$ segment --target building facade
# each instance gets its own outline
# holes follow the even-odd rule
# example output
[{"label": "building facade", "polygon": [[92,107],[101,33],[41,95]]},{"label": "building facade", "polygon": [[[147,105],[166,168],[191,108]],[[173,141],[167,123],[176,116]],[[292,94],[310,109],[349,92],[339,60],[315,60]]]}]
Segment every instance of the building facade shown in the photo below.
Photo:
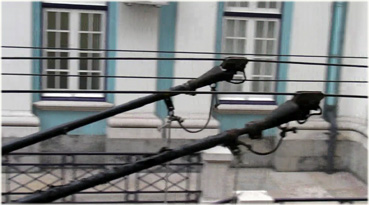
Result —
[{"label": "building facade", "polygon": [[[340,56],[367,57],[367,2],[181,2],[114,2],[44,2],[2,2],[2,46],[21,46],[29,48],[2,48],[3,57],[85,57],[204,58],[223,58],[232,53],[261,54],[245,57],[252,59],[366,65],[368,59],[348,58],[301,57],[289,55]],[[146,95],[146,94],[67,93],[68,90],[93,91],[142,91],[165,90],[175,85],[185,83],[187,79],[124,78],[124,76],[175,77],[196,78],[221,62],[217,61],[104,60],[2,60],[2,73],[30,74],[29,76],[2,75],[2,90],[47,90],[47,93],[2,93],[2,137],[5,142],[91,115]],[[48,152],[55,151],[147,152],[157,152],[164,144],[162,132],[157,129],[165,123],[168,111],[163,102],[157,102],[74,130],[65,135],[32,146],[27,150]],[[241,85],[218,83],[217,91],[272,92],[321,91],[328,94],[367,95],[367,83],[361,83],[268,81],[268,80],[367,81],[367,69],[341,66],[307,65],[279,63],[259,63],[249,62],[245,69],[247,79],[260,81],[247,81]],[[243,157],[250,167],[272,167],[284,171],[323,170],[326,162],[329,123],[320,116],[311,118],[305,125],[297,125],[302,129],[296,134],[287,135],[286,141],[274,155],[263,157],[245,153]],[[242,127],[248,122],[261,119],[292,96],[279,95],[215,95],[218,106],[214,108],[208,126],[201,132],[193,134],[183,130],[177,122],[173,122],[171,131],[172,147],[215,134],[225,130]],[[332,106],[336,108],[339,136],[335,155],[337,170],[349,170],[366,182],[367,170],[367,98],[325,98],[320,107]],[[184,126],[190,129],[200,129],[206,124],[212,104],[210,95],[180,95],[172,98],[175,108],[175,114],[185,119]],[[276,128],[263,132],[267,139],[259,142],[262,150],[272,149],[278,136]],[[137,50],[154,51],[179,51],[208,52],[204,54],[184,53],[137,52]],[[210,91],[209,86],[197,91]],[[48,49],[31,49],[41,46]]]}]

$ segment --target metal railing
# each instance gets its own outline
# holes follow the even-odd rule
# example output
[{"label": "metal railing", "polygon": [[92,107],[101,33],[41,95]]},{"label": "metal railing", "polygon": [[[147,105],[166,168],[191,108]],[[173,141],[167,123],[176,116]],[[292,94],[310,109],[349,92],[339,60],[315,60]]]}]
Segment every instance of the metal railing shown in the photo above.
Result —
[{"label": "metal railing", "polygon": [[[142,153],[12,153],[3,157],[2,168],[3,166],[2,203],[9,203],[38,191],[47,189],[51,187],[63,185],[72,181],[79,180],[96,174],[102,171],[111,169],[115,166],[131,163],[154,154]],[[167,166],[164,164],[118,179],[91,188],[70,196],[54,201],[60,203],[161,203],[165,202],[170,203],[198,203],[201,195],[200,182],[202,163],[201,154],[193,154],[170,162]]]}]

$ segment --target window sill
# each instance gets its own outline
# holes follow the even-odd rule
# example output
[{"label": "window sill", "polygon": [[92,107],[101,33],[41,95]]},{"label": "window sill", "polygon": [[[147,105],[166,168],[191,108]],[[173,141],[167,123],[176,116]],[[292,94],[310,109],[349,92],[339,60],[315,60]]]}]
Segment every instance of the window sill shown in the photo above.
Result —
[{"label": "window sill", "polygon": [[41,110],[51,110],[76,111],[101,111],[105,110],[114,106],[113,104],[105,102],[97,102],[67,101],[38,101],[40,102],[35,102],[33,105],[37,108]]},{"label": "window sill", "polygon": [[276,105],[250,105],[230,104],[220,104],[215,110],[215,112],[222,114],[268,114],[279,106]]}]

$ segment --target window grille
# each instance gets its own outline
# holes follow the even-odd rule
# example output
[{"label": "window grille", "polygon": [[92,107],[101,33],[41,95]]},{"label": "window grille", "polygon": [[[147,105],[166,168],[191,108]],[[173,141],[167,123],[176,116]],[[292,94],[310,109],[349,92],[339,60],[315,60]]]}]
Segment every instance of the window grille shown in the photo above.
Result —
[{"label": "window grille", "polygon": [[[79,57],[83,58],[92,57],[105,57],[105,52],[100,50],[94,51],[89,49],[105,49],[105,11],[86,10],[76,9],[67,9],[43,8],[43,46],[48,48],[43,51],[43,56],[50,57]],[[104,90],[104,78],[98,77],[104,75],[105,65],[104,61],[91,59],[67,60],[62,60],[49,59],[42,62],[43,74],[58,75],[62,76],[45,76],[42,81],[43,90]],[[103,94],[85,94],[81,93],[77,94],[67,93],[44,93],[42,97],[103,97]],[[81,75],[77,78],[68,78],[67,75]],[[77,48],[86,49],[88,50],[69,50],[69,48]]]},{"label": "window grille", "polygon": [[[278,44],[280,29],[280,13],[281,2],[226,2],[223,19],[223,27],[222,52],[227,53],[244,53],[267,54],[278,54]],[[258,80],[275,80],[277,64],[262,62],[250,62],[247,67],[246,72],[247,79]],[[250,81],[243,84],[232,84],[224,82],[221,87],[224,91],[271,92],[275,91],[275,83],[271,81]],[[268,95],[264,96],[228,95],[221,95],[219,99],[224,100],[261,101],[274,101],[273,97]],[[256,56],[255,59],[262,60],[278,60],[277,56]],[[241,74],[235,78],[242,79]]]}]

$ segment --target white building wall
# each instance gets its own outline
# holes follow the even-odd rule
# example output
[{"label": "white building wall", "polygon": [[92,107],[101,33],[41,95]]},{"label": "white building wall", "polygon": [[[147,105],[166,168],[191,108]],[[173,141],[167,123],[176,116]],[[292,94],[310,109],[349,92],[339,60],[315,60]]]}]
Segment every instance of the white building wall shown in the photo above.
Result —
[{"label": "white building wall", "polygon": [[[216,24],[217,2],[178,2],[177,13],[176,33],[175,40],[175,47],[176,51],[202,51],[215,52]],[[194,97],[187,95],[174,96],[174,102],[176,113],[183,117],[198,118],[196,117],[207,118],[209,110],[211,95],[198,95]],[[179,77],[198,77],[215,66],[213,61],[175,61],[174,68],[174,76]],[[212,58],[216,56],[214,55],[175,54],[175,58],[186,57],[191,57]],[[184,84],[188,80],[174,80],[174,85]],[[210,87],[204,87],[206,88],[198,89],[198,91],[209,91]]]},{"label": "white building wall", "polygon": [[[290,54],[311,55],[327,55],[329,50],[330,27],[331,15],[331,2],[295,2],[294,5],[290,45]],[[314,80],[325,80],[326,66],[305,65],[289,64],[288,79],[293,80],[293,79]],[[324,83],[287,82],[287,92],[305,91],[309,90],[314,91],[320,91],[324,92],[325,87]],[[322,58],[291,57],[289,61],[315,62],[318,63],[327,63],[327,58]]]},{"label": "white building wall", "polygon": [[[2,46],[32,46],[32,28],[31,30],[32,22],[32,2],[2,2]],[[15,111],[30,112],[32,104],[32,94],[28,93],[23,94],[8,93],[10,94],[2,94],[2,106],[3,114],[4,116],[4,111]],[[2,76],[2,90],[28,90],[32,89],[32,76],[26,76],[22,77],[18,76]],[[32,60],[2,60],[2,73],[32,73]],[[16,56],[21,57],[31,57],[32,53],[32,49],[18,49],[2,48],[2,57],[12,57]]]},{"label": "white building wall", "polygon": [[[347,12],[346,31],[344,41],[343,56],[368,56],[368,43],[367,39],[368,35],[368,6],[367,2],[349,2],[348,5]],[[340,98],[338,102],[338,112],[339,116],[354,117],[368,120],[367,119],[368,111],[368,99]],[[368,81],[368,75],[367,68],[363,68],[343,67],[341,71],[341,80],[345,80]],[[340,94],[358,95],[368,95],[368,84],[344,84],[340,84],[339,91]],[[342,64],[347,64],[368,65],[368,60],[366,59],[343,59]]]},{"label": "white building wall", "polygon": [[[2,92],[2,137],[5,142],[14,137],[21,137],[38,131],[39,121],[32,113],[32,93],[15,93],[3,94]],[[2,45],[13,46],[32,46],[32,2],[2,2],[2,31]],[[32,76],[2,76],[2,90],[32,90]],[[32,73],[32,60],[2,60],[1,65],[1,69],[3,73],[21,73],[23,74]],[[2,51],[2,57],[12,57],[16,56],[21,57],[32,57],[32,49],[16,49],[4,48]]]},{"label": "white building wall", "polygon": [[[148,50],[158,50],[158,20],[159,8],[149,5],[140,5],[134,4],[129,6],[122,2],[118,4],[119,6],[117,37],[117,49]],[[131,61],[125,60],[116,60],[116,76],[156,76],[156,61],[141,61],[135,60]],[[115,90],[124,90],[137,91],[144,90],[151,91],[156,89],[156,79],[123,79],[116,78]],[[135,99],[141,96],[144,96],[148,94],[115,94],[115,104],[118,105]],[[157,57],[157,53],[139,53],[117,52],[117,57]],[[153,113],[154,111],[155,104],[150,104],[133,111],[136,112],[146,112]]]}]

